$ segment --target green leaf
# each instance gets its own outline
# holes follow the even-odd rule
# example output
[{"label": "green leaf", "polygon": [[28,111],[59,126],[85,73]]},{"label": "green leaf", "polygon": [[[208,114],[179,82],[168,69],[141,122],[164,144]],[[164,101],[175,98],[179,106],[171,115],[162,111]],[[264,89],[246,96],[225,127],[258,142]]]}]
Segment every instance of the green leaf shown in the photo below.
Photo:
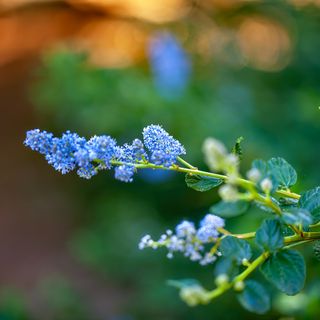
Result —
[{"label": "green leaf", "polygon": [[239,265],[242,264],[242,260],[245,259],[250,260],[250,259],[252,255],[251,248],[249,244],[246,240],[230,236],[228,236],[222,240],[219,249],[223,256],[231,259],[236,261]]},{"label": "green leaf", "polygon": [[180,279],[178,280],[168,280],[167,283],[170,286],[180,289],[186,287],[194,286],[196,285],[200,285],[199,281],[195,279]]},{"label": "green leaf", "polygon": [[241,136],[239,137],[238,137],[234,146],[232,149],[232,153],[236,155],[238,155],[239,158],[242,159],[243,151],[242,152],[241,142],[245,139]]},{"label": "green leaf", "polygon": [[279,221],[274,219],[270,219],[268,220],[264,220],[262,224],[258,230],[257,229],[255,241],[261,249],[272,252],[273,251],[280,249],[283,245],[283,236],[281,230],[281,226]]},{"label": "green leaf", "polygon": [[283,250],[275,253],[262,265],[260,269],[264,276],[269,281],[277,288],[288,295],[294,295],[301,291],[303,287],[305,282],[306,272],[305,262],[303,256],[298,252],[294,250]]},{"label": "green leaf", "polygon": [[253,280],[248,280],[245,284],[245,288],[242,293],[238,295],[239,302],[244,308],[252,312],[259,314],[265,313],[270,309],[271,305],[270,300],[270,296],[266,289],[259,283]]},{"label": "green leaf", "polygon": [[215,277],[219,276],[221,274],[227,274],[231,280],[233,278],[239,273],[239,267],[234,259],[230,259],[227,257],[221,257],[215,262],[214,269],[214,273]]},{"label": "green leaf", "polygon": [[313,217],[313,223],[316,223],[320,221],[320,187],[316,187],[316,188],[310,190],[302,194],[302,195],[298,203],[299,207],[306,209],[310,212]]},{"label": "green leaf", "polygon": [[295,170],[287,161],[282,158],[278,157],[279,158],[271,158],[267,163],[268,170],[270,174],[274,176],[278,182],[280,186],[288,188],[289,187],[295,184],[297,180],[297,174]]},{"label": "green leaf", "polygon": [[313,218],[309,211],[305,209],[301,208],[291,208],[286,211],[284,211],[281,217],[283,221],[287,224],[295,225],[299,226],[302,225],[303,227],[307,227],[311,224],[313,223]]},{"label": "green leaf", "polygon": [[206,177],[201,176],[197,175],[193,175],[187,174],[185,177],[185,179],[187,186],[197,191],[204,192],[212,189],[215,187],[219,186],[223,182],[221,179]]},{"label": "green leaf", "polygon": [[257,159],[252,162],[252,167],[258,170],[261,174],[261,176],[262,178],[266,176],[267,174],[267,165],[265,161],[260,159]]},{"label": "green leaf", "polygon": [[320,260],[320,241],[318,240],[317,242],[316,240],[313,246],[313,249],[314,255],[319,262]]},{"label": "green leaf", "polygon": [[220,202],[210,207],[209,211],[212,213],[224,218],[229,218],[233,217],[238,216],[246,212],[249,207],[249,202],[241,200],[238,201],[233,202],[229,202],[221,201]]},{"label": "green leaf", "polygon": [[271,191],[273,192],[278,188],[279,184],[278,180],[277,180],[275,175],[270,171],[268,165],[264,160],[259,159],[252,161],[252,168],[253,168],[257,169],[260,173],[261,175],[260,180],[259,180],[257,185],[259,190],[261,190],[260,185],[260,183],[263,179],[268,178],[272,181],[272,189]]}]

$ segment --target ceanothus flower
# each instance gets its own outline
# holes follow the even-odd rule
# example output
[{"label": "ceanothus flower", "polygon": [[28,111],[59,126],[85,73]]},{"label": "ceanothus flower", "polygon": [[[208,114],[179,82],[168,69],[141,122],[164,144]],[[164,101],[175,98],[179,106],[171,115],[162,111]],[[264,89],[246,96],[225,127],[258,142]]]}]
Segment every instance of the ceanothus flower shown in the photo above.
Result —
[{"label": "ceanothus flower", "polygon": [[202,265],[212,264],[217,258],[212,252],[206,250],[206,245],[209,243],[214,243],[217,239],[219,235],[219,230],[217,229],[224,227],[224,220],[216,215],[208,214],[200,221],[200,227],[197,231],[193,223],[185,220],[176,226],[174,234],[171,230],[167,230],[166,233],[161,235],[158,241],[153,240],[150,235],[147,235],[142,238],[139,244],[139,248],[142,250],[148,247],[155,249],[162,247],[166,247],[168,251],[167,257],[171,259],[174,253],[178,252],[182,253],[192,261],[198,261]]},{"label": "ceanothus flower", "polygon": [[121,165],[115,168],[115,178],[123,182],[132,182],[133,180],[133,176],[135,171],[135,167],[132,165]]},{"label": "ceanothus flower", "polygon": [[74,154],[77,150],[85,144],[85,139],[78,136],[78,134],[68,131],[63,134],[61,138],[53,138],[51,141],[51,147],[45,155],[46,159],[55,169],[63,174],[70,172],[76,168],[76,160]]},{"label": "ceanothus flower", "polygon": [[146,161],[148,160],[148,156],[144,148],[143,142],[139,139],[135,139],[132,143],[133,144],[124,144],[124,145],[120,147],[116,147],[115,155],[115,159],[116,159],[123,162],[130,163],[135,163],[141,161]]},{"label": "ceanothus flower", "polygon": [[89,179],[96,175],[98,172],[98,171],[97,167],[95,167],[90,163],[89,162],[86,166],[80,167],[77,171],[78,176],[85,179]]},{"label": "ceanothus flower", "polygon": [[26,137],[24,144],[29,147],[33,150],[38,152],[42,154],[44,154],[48,153],[51,148],[52,141],[53,137],[53,134],[46,131],[40,131],[40,129],[35,129],[27,132]]},{"label": "ceanothus flower", "polygon": [[194,224],[191,222],[184,220],[184,221],[177,225],[175,230],[178,237],[189,237],[193,236],[196,232],[196,230]]},{"label": "ceanothus flower", "polygon": [[161,127],[154,125],[144,128],[143,135],[145,144],[151,155],[147,154],[144,144],[141,140],[136,139],[130,144],[125,144],[122,146],[117,146],[115,139],[107,135],[95,136],[88,140],[68,131],[63,134],[61,138],[55,137],[50,133],[36,129],[27,132],[26,138],[24,144],[32,149],[44,155],[47,161],[58,171],[64,174],[76,169],[79,176],[88,179],[97,174],[98,171],[105,169],[111,169],[114,164],[115,168],[115,178],[121,181],[128,182],[133,182],[132,178],[135,172],[136,165],[150,163],[169,167],[176,162],[178,156],[185,153],[184,147]]},{"label": "ceanothus flower", "polygon": [[101,136],[95,136],[90,139],[87,143],[87,147],[89,151],[89,157],[91,161],[93,160],[97,160],[102,161],[105,167],[109,169],[111,168],[111,166],[110,162],[114,156],[116,151],[116,141],[112,138],[109,136],[103,135]]},{"label": "ceanothus flower", "polygon": [[210,240],[215,239],[219,236],[219,233],[218,228],[220,228],[224,227],[224,220],[221,218],[212,214],[208,214],[201,220],[200,225],[200,227],[197,232],[197,236],[200,241],[204,243],[210,242]]},{"label": "ceanothus flower", "polygon": [[176,161],[177,157],[181,155],[186,153],[184,148],[179,141],[175,139],[171,136],[159,125],[151,125],[143,129],[143,135],[144,143],[147,149],[151,152],[151,156],[150,161],[157,165],[163,165],[167,167],[173,165]]}]

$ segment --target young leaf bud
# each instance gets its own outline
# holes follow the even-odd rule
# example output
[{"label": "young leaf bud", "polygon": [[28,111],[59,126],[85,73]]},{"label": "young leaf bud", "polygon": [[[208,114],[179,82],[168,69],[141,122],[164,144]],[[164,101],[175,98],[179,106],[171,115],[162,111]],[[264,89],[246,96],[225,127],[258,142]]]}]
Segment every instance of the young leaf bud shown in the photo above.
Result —
[{"label": "young leaf bud", "polygon": [[251,168],[247,173],[247,176],[249,180],[256,183],[257,182],[261,179],[261,174],[259,170],[255,168]]},{"label": "young leaf bud", "polygon": [[234,286],[234,290],[237,291],[243,291],[243,290],[245,287],[245,283],[242,281],[237,281],[239,282],[235,282]]},{"label": "young leaf bud", "polygon": [[218,287],[225,284],[229,282],[229,276],[226,274],[222,274],[218,275],[215,279],[215,283]]},{"label": "young leaf bud", "polygon": [[222,199],[223,200],[227,202],[233,202],[238,200],[239,196],[239,194],[236,188],[235,188],[230,185],[226,184],[219,188],[218,193],[219,191],[219,194]]},{"label": "young leaf bud", "polygon": [[180,291],[180,298],[191,307],[196,305],[203,304],[208,302],[207,292],[204,288],[199,285],[191,285],[193,286],[189,286],[183,287]]},{"label": "young leaf bud", "polygon": [[205,157],[205,161],[211,170],[214,171],[218,170],[218,171],[223,169],[223,164],[226,157],[228,153],[226,147],[219,141],[211,137],[209,137],[204,141],[202,149]]},{"label": "young leaf bud", "polygon": [[262,190],[266,193],[270,193],[270,190],[271,192],[273,186],[272,181],[268,178],[266,178],[262,180],[260,184]]}]

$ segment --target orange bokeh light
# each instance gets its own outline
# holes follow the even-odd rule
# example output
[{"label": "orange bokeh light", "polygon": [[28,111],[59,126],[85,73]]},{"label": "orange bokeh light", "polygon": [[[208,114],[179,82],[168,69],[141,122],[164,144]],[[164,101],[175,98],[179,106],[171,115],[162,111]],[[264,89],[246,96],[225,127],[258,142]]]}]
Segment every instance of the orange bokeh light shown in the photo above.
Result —
[{"label": "orange bokeh light", "polygon": [[240,51],[246,63],[254,68],[266,71],[278,71],[284,68],[289,63],[292,45],[291,40],[287,31],[283,26],[276,22],[260,17],[250,17],[243,20],[237,33],[237,40]]}]

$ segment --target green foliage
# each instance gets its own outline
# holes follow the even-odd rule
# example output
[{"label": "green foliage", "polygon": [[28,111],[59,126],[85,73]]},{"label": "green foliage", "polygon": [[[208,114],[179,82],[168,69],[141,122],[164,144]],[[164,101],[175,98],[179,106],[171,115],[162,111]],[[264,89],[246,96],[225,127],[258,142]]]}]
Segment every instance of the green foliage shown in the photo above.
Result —
[{"label": "green foliage", "polygon": [[237,261],[238,265],[242,264],[243,259],[247,259],[248,260],[250,259],[252,255],[251,248],[249,244],[246,240],[236,238],[231,236],[228,236],[222,240],[220,246],[220,250],[223,256],[227,257],[229,259]]},{"label": "green foliage", "polygon": [[281,230],[280,222],[278,220],[274,219],[267,219],[269,220],[264,220],[262,224],[258,230],[257,229],[255,241],[262,250],[273,252],[281,248],[282,247],[284,242],[283,240],[283,236]]},{"label": "green foliage", "polygon": [[236,139],[236,142],[233,148],[232,149],[232,153],[233,153],[239,157],[241,160],[243,155],[243,151],[241,145],[241,144],[244,139],[242,136],[241,136]]},{"label": "green foliage", "polygon": [[209,177],[202,177],[204,176],[186,174],[185,179],[187,186],[197,191],[203,192],[208,191],[220,185],[223,181],[220,179],[213,178]]},{"label": "green foliage", "polygon": [[307,227],[313,223],[313,218],[308,210],[301,208],[290,208],[283,212],[281,218],[286,224]]},{"label": "green foliage", "polygon": [[239,267],[237,261],[234,259],[229,259],[229,257],[222,257],[216,261],[214,268],[214,273],[215,277],[220,276],[218,275],[224,274],[228,275],[230,279],[234,278],[238,273],[239,271]]},{"label": "green foliage", "polygon": [[[64,131],[67,127],[90,135],[96,132],[116,134],[124,139],[131,138],[133,131],[150,122],[163,123],[186,144],[189,159],[195,160],[199,144],[207,135],[215,135],[231,144],[237,134],[241,133],[247,137],[255,137],[247,140],[248,160],[255,153],[267,158],[271,154],[281,154],[294,162],[302,173],[298,188],[319,182],[320,174],[317,163],[313,160],[319,158],[319,111],[317,107],[320,96],[318,88],[319,83],[320,65],[317,55],[320,47],[318,9],[311,4],[306,7],[290,7],[287,2],[279,5],[274,13],[270,4],[250,4],[250,8],[231,7],[220,14],[220,21],[232,28],[237,25],[236,21],[244,21],[256,13],[288,27],[291,40],[292,59],[288,67],[271,73],[254,70],[248,66],[239,68],[234,65],[238,52],[231,48],[223,58],[208,59],[210,65],[200,63],[194,66],[194,81],[185,97],[174,103],[165,101],[157,95],[148,72],[137,67],[113,70],[95,68],[88,65],[82,57],[72,53],[55,53],[45,58],[40,81],[34,91],[34,99],[44,120],[58,131]],[[92,269],[111,274],[117,272],[119,279],[124,273],[135,287],[140,280],[135,276],[145,264],[134,263],[142,254],[127,246],[138,241],[133,235],[143,231],[134,229],[149,217],[149,212],[163,212],[156,217],[166,226],[196,210],[197,206],[211,206],[212,194],[196,194],[186,200],[184,187],[175,185],[175,181],[157,186],[163,191],[154,197],[154,188],[142,184],[143,188],[128,189],[139,199],[153,199],[152,206],[135,221],[128,218],[127,206],[122,208],[123,216],[115,208],[128,194],[123,186],[120,193],[115,194],[116,186],[99,177],[88,188],[88,184],[81,186],[82,192],[77,198],[87,202],[80,207],[87,208],[94,214],[98,210],[104,211],[93,227],[91,220],[79,221],[80,228],[92,236],[84,238],[79,245],[79,251],[88,256],[93,254],[90,246],[93,240],[98,243],[100,258],[96,261],[95,269],[88,262],[83,262]],[[165,270],[170,273],[169,269],[173,262],[163,263],[153,263],[146,282],[154,281],[154,294],[161,291]],[[223,303],[213,304],[218,319],[238,318],[239,309],[227,303],[227,310],[221,310]],[[153,309],[148,315],[148,305],[157,310],[157,304],[162,309],[161,299],[154,299],[150,305],[142,299],[134,307],[144,314],[137,318],[155,318]],[[258,222],[249,215],[231,222],[233,230],[241,233],[243,225],[249,228]],[[208,317],[195,316],[188,311],[181,318],[176,305],[172,316],[177,319],[205,319]],[[112,207],[105,210],[102,204],[94,205],[100,196],[104,198],[103,204],[117,198]],[[123,241],[117,234],[117,228],[123,230],[123,234],[132,236]],[[123,247],[119,249],[108,244],[116,239]],[[112,219],[116,216],[121,217],[121,226],[115,224]],[[184,266],[183,272],[193,271],[190,263]],[[206,281],[210,282],[212,276],[206,274]],[[162,205],[159,198],[166,199]],[[104,220],[108,228],[101,225]],[[269,318],[280,318],[277,314]],[[190,131],[190,119],[192,119],[192,128]],[[177,187],[173,193],[172,185]],[[81,188],[77,184],[77,193]],[[163,274],[157,277],[156,272]],[[245,319],[251,317],[246,314]]]},{"label": "green foliage", "polygon": [[293,167],[285,160],[282,158],[278,157],[276,158],[272,158],[266,162],[260,159],[253,161],[252,166],[260,171],[261,175],[261,180],[267,177],[272,180],[273,186],[273,191],[279,186],[285,188],[287,188],[295,184],[297,180],[297,174]]},{"label": "green foliage", "polygon": [[224,218],[229,218],[241,215],[242,214],[247,211],[250,205],[251,204],[247,201],[239,200],[240,201],[231,202],[221,201],[214,205],[210,207],[209,211],[212,213]]},{"label": "green foliage", "polygon": [[280,186],[283,187],[287,188],[295,184],[297,180],[297,174],[294,168],[285,160],[282,158],[278,157],[276,158],[271,158],[267,163],[268,170],[271,175],[274,176]]},{"label": "green foliage", "polygon": [[263,314],[267,312],[271,307],[270,296],[266,289],[261,284],[256,281],[252,280],[245,281],[245,287],[242,293],[238,295],[239,301],[243,307],[252,312],[259,314]]},{"label": "green foliage", "polygon": [[269,281],[277,288],[288,295],[294,295],[301,291],[304,286],[306,274],[306,270],[305,263],[303,256],[298,252],[294,250],[284,250],[273,253],[267,261],[262,265],[260,269],[264,276]]},{"label": "green foliage", "polygon": [[320,221],[320,187],[316,187],[316,188],[310,190],[302,194],[302,195],[299,201],[299,207],[303,208],[307,210],[311,213],[312,216],[314,221],[312,222],[316,223]]},{"label": "green foliage", "polygon": [[316,240],[313,246],[313,251],[314,255],[319,262],[320,260],[320,241],[318,240],[317,242]]}]

